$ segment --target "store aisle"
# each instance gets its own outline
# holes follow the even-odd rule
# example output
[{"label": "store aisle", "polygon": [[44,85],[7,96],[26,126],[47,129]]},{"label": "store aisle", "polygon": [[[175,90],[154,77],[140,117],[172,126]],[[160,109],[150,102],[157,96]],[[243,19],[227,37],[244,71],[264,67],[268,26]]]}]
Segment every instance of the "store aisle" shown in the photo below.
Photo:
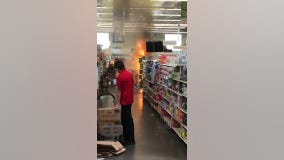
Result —
[{"label": "store aisle", "polygon": [[105,159],[108,160],[187,160],[187,153],[186,144],[177,136],[175,132],[168,128],[167,126],[161,119],[157,112],[152,108],[151,108],[145,100],[143,102],[142,93],[137,93],[135,96],[135,101],[132,107],[132,112],[134,121],[135,129],[135,135],[136,145],[130,146],[126,146],[126,152],[118,156],[111,157]]}]

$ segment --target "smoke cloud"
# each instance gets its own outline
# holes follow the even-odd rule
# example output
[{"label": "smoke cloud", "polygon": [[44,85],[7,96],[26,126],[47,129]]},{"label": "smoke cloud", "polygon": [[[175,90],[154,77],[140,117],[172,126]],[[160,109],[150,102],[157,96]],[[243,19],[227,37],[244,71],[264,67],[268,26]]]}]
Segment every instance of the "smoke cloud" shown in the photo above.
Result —
[{"label": "smoke cloud", "polygon": [[[123,20],[123,26],[122,26],[124,33],[124,39],[123,48],[132,49],[129,57],[124,60],[125,65],[128,70],[130,70],[138,75],[140,66],[139,63],[139,58],[143,57],[146,53],[146,49],[145,44],[147,40],[151,39],[151,33],[147,29],[150,25],[151,27],[153,22],[152,9],[152,2],[149,0],[113,0],[113,21]],[[136,82],[138,79],[136,75]]]}]

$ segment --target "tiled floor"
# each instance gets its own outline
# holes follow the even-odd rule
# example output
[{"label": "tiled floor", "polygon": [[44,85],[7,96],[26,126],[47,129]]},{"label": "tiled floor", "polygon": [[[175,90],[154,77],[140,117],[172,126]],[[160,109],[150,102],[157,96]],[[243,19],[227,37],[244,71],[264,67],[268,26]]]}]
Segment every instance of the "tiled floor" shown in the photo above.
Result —
[{"label": "tiled floor", "polygon": [[[118,156],[110,157],[105,160],[187,160],[187,147],[185,143],[177,136],[175,132],[168,128],[166,124],[161,119],[157,112],[152,108],[148,104],[145,100],[143,102],[142,93],[137,93],[135,96],[135,101],[132,107],[132,112],[134,121],[135,129],[135,135],[136,145],[132,146],[126,146],[126,152]],[[98,105],[109,106],[114,105],[111,98],[102,97]]]}]

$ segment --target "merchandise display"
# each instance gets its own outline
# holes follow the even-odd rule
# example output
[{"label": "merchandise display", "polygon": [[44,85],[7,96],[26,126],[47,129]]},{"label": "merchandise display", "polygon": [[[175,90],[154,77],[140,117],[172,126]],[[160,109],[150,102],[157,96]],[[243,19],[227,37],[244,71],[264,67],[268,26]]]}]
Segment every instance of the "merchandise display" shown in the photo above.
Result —
[{"label": "merchandise display", "polygon": [[174,130],[181,139],[187,144],[187,97],[186,93],[187,87],[187,74],[186,57],[185,55],[169,54],[160,54],[158,57],[156,53],[155,56],[150,56],[146,57],[144,61],[145,65],[144,72],[144,89],[143,96],[152,107],[158,112],[169,127]]}]

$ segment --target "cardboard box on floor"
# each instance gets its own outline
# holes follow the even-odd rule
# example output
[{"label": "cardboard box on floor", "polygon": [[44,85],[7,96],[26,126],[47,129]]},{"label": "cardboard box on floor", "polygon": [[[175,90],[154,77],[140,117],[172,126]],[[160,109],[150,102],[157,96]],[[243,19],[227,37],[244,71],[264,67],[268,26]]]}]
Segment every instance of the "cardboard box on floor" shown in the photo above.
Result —
[{"label": "cardboard box on floor", "polygon": [[118,155],[126,151],[126,150],[122,145],[120,142],[104,141],[97,141],[98,152],[97,153],[98,157],[109,157],[114,155]]}]

